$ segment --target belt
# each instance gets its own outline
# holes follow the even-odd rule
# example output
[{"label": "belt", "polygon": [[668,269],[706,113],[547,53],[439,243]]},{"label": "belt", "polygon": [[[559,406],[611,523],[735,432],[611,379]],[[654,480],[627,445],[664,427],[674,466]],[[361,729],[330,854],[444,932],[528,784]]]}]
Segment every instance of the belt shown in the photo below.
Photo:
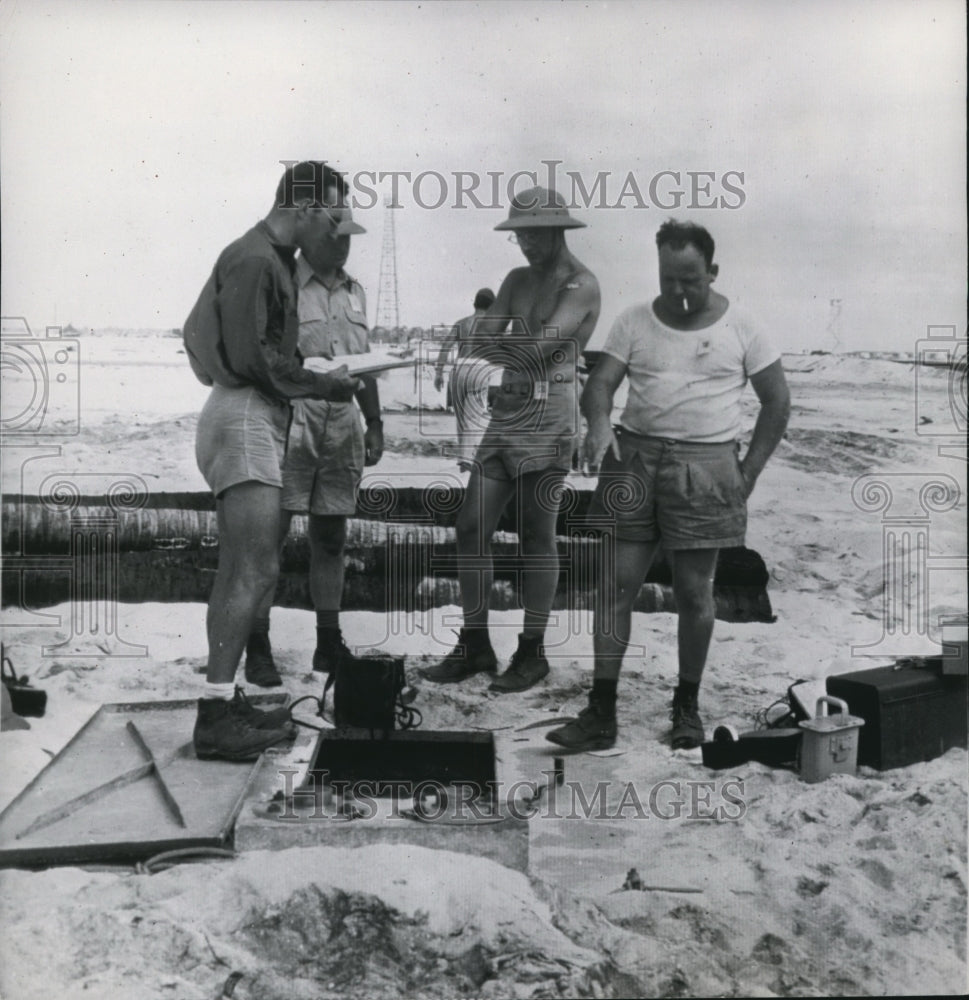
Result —
[{"label": "belt", "polygon": [[621,425],[613,425],[613,431],[618,436],[625,436],[644,443],[650,442],[667,447],[673,446],[689,449],[737,447],[738,443],[735,439],[717,442],[702,442],[667,438],[654,435],[646,435],[632,431]]},{"label": "belt", "polygon": [[500,391],[504,393],[525,396],[532,396],[537,399],[546,398],[550,385],[570,385],[575,383],[573,378],[558,373],[550,380],[531,380],[524,382],[501,383]]}]

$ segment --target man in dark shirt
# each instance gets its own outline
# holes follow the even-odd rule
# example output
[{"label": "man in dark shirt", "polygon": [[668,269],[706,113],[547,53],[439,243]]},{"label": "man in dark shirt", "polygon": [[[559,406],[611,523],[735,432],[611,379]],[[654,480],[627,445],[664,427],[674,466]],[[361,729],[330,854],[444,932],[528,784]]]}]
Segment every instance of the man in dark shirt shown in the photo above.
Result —
[{"label": "man in dark shirt", "polygon": [[[340,663],[353,663],[353,654],[343,639],[340,621],[344,584],[347,519],[356,513],[358,490],[365,467],[376,465],[383,453],[383,432],[377,378],[363,374],[356,404],[309,400],[295,400],[282,473],[283,542],[294,514],[308,514],[307,531],[310,552],[309,589],[316,616],[316,647],[312,660],[313,671],[331,674]],[[344,270],[350,252],[351,236],[366,230],[353,221],[349,204],[331,209],[339,225],[310,248],[304,247],[297,261],[295,279],[298,286],[299,352],[314,369],[313,360],[331,360],[370,352],[364,288]],[[275,666],[269,634],[272,593],[258,615],[246,649],[245,680],[262,688],[283,685]],[[336,204],[349,192],[345,179],[333,172],[339,190],[327,191],[327,201]]]},{"label": "man in dark shirt", "polygon": [[208,657],[206,694],[199,702],[194,741],[197,757],[252,761],[269,746],[291,737],[284,709],[265,713],[254,708],[234,682],[237,667],[260,604],[275,586],[278,570],[282,480],[281,473],[292,399],[308,398],[349,401],[360,384],[343,369],[326,375],[307,370],[297,352],[297,290],[294,282],[295,250],[311,244],[339,224],[326,202],[328,167],[319,160],[289,166],[279,183],[273,208],[263,220],[223,251],[184,327],[184,340],[189,361],[198,379],[213,388],[199,418],[195,449],[199,467],[216,497],[219,534],[219,563],[207,611]]}]

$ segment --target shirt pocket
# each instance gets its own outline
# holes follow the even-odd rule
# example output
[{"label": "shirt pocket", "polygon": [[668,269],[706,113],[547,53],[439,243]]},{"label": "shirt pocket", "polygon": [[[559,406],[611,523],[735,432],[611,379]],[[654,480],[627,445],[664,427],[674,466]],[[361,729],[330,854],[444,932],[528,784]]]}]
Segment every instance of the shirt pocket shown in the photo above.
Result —
[{"label": "shirt pocket", "polygon": [[361,354],[369,352],[368,333],[365,316],[361,311],[353,309],[349,304],[343,303],[335,312],[329,324],[328,333],[331,356],[337,358],[344,356]]},{"label": "shirt pocket", "polygon": [[301,355],[305,358],[313,357],[333,358],[329,333],[325,319],[314,317],[308,317],[300,321],[298,342]]},{"label": "shirt pocket", "polygon": [[349,353],[367,353],[369,349],[369,331],[366,316],[362,311],[348,307],[346,311],[346,329],[349,341]]}]

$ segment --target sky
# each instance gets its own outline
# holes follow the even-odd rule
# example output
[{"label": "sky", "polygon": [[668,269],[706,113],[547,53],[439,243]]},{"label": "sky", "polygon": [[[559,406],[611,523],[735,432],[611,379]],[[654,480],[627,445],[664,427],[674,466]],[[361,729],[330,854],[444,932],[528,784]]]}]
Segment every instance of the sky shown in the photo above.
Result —
[{"label": "sky", "polygon": [[[717,239],[718,290],[756,319],[782,350],[912,350],[927,326],[952,325],[964,335],[966,318],[966,23],[960,0],[791,0],[644,0],[640,2],[153,2],[1,0],[0,13],[0,176],[3,316],[25,316],[36,330],[51,325],[180,328],[221,249],[267,213],[284,160],[323,158],[349,175],[366,235],[355,237],[347,269],[363,283],[375,322],[386,217],[393,212],[400,321],[409,327],[448,324],[469,312],[476,288],[497,285],[523,258],[494,225],[505,217],[516,170],[550,174],[568,198],[580,178],[573,214],[588,226],[568,233],[569,248],[599,277],[604,305],[592,346],[601,343],[618,312],[657,293],[655,230],[669,216],[701,222]],[[374,175],[398,171],[397,209],[383,208],[392,182]],[[472,174],[480,178],[478,209],[466,194]]]}]

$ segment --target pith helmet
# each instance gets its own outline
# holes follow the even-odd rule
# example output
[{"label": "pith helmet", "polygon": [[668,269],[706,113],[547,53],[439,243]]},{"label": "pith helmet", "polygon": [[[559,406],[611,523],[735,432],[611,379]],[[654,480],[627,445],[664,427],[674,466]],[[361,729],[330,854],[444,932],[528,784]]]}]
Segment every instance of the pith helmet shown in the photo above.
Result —
[{"label": "pith helmet", "polygon": [[553,190],[541,187],[534,187],[516,194],[510,206],[508,219],[495,226],[495,230],[500,231],[530,228],[557,228],[568,229],[585,227],[586,224],[571,217],[563,197]]},{"label": "pith helmet", "polygon": [[336,204],[324,203],[335,226],[332,235],[339,236],[346,236],[366,233],[366,229],[361,225],[353,220],[352,209],[350,202],[345,195],[338,191]]},{"label": "pith helmet", "polygon": [[351,220],[345,220],[338,223],[335,232],[338,236],[359,234],[366,233],[366,229],[359,224]]},{"label": "pith helmet", "polygon": [[342,220],[338,222],[335,231],[335,235],[340,236],[366,233],[366,229],[361,225],[352,219],[352,213],[350,208],[347,204],[344,208]]}]

